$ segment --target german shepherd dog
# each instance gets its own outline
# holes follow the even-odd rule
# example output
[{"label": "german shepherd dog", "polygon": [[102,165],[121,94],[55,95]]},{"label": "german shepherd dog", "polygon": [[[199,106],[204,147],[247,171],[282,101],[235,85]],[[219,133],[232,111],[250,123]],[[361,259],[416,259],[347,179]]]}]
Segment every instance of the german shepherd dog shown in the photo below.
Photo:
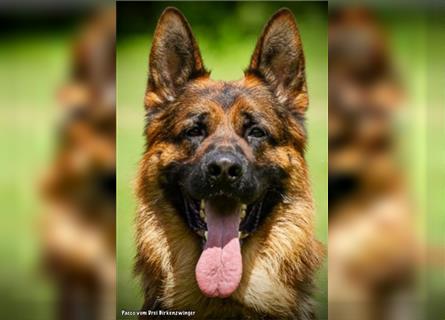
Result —
[{"label": "german shepherd dog", "polygon": [[116,119],[114,94],[115,72],[115,10],[111,8],[95,12],[81,27],[81,31],[73,43],[70,64],[70,76],[58,91],[59,113],[62,117],[58,123],[54,157],[43,178],[40,191],[44,206],[44,211],[39,221],[42,251],[42,267],[56,289],[56,319],[70,320],[83,319],[110,319],[115,313],[115,211],[116,170],[115,163]]},{"label": "german shepherd dog", "polygon": [[382,25],[373,13],[363,8],[352,8],[330,11],[329,28],[329,270],[329,318],[345,320],[352,319],[416,319],[418,315],[415,310],[414,287],[419,244],[415,234],[413,206],[397,154],[397,139],[394,129],[394,120],[403,98],[403,89],[390,53],[390,48]]},{"label": "german shepherd dog", "polygon": [[136,183],[138,203],[136,273],[141,277],[145,299],[144,310],[192,310],[197,319],[314,319],[314,312],[311,297],[314,273],[319,266],[323,249],[314,238],[313,223],[313,205],[304,153],[306,140],[304,116],[309,103],[305,77],[305,63],[300,35],[293,14],[287,9],[280,9],[268,22],[257,44],[243,79],[231,82],[213,81],[205,67],[196,41],[186,19],[177,9],[169,8],[163,12],[156,28],[149,60],[149,79],[145,97],[146,119],[146,149],[141,162]]}]

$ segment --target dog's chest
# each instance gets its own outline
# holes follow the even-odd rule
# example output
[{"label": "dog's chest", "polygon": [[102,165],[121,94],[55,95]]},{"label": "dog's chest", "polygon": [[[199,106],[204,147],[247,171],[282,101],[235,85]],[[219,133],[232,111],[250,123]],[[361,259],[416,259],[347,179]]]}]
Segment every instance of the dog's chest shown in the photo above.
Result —
[{"label": "dog's chest", "polygon": [[220,318],[222,314],[227,314],[229,318],[242,314],[244,319],[249,314],[253,314],[253,310],[267,314],[279,313],[291,309],[295,302],[295,295],[293,289],[286,286],[280,281],[279,268],[275,268],[263,258],[256,256],[252,253],[244,253],[243,276],[239,287],[230,298],[225,299],[209,298],[203,295],[197,284],[195,276],[195,267],[201,252],[201,247],[182,241],[175,257],[171,257],[171,264],[164,281],[162,290],[164,298],[163,304],[168,308],[186,310],[196,310],[208,317],[214,314]]}]

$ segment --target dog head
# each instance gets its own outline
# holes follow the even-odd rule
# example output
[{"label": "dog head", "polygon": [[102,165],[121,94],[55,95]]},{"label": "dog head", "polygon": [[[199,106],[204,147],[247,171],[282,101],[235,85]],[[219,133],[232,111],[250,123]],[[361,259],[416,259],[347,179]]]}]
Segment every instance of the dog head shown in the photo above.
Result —
[{"label": "dog head", "polygon": [[367,10],[359,8],[336,11],[331,15],[329,25],[329,191],[329,204],[330,208],[346,199],[353,198],[359,194],[363,195],[382,192],[392,185],[397,178],[398,164],[395,157],[394,120],[403,95],[400,81],[391,58],[389,45],[377,19]]},{"label": "dog head", "polygon": [[[292,13],[286,9],[280,10],[270,19],[258,41],[243,79],[234,82],[212,81],[205,67],[196,41],[184,16],[177,9],[169,8],[164,11],[157,25],[151,50],[149,78],[145,101],[147,121],[146,133],[147,145],[142,174],[144,188],[140,188],[139,196],[151,201],[147,185],[162,190],[162,194],[184,220],[188,228],[204,241],[204,250],[196,271],[197,279],[201,289],[206,295],[224,297],[230,295],[236,288],[241,277],[240,238],[246,238],[258,229],[274,208],[289,193],[307,192],[306,171],[304,160],[304,151],[306,136],[303,122],[308,103],[305,75],[305,64],[300,36]],[[222,285],[207,272],[220,251],[225,251],[232,269],[224,271],[230,275]],[[292,178],[298,185],[288,183],[290,174]]]}]

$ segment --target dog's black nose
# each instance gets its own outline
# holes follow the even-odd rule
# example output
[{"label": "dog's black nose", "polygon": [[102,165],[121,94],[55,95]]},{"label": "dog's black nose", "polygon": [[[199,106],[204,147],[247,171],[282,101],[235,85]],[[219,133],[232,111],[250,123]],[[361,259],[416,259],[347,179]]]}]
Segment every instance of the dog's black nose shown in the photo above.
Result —
[{"label": "dog's black nose", "polygon": [[208,162],[207,169],[207,173],[209,178],[220,181],[221,180],[235,181],[241,177],[243,173],[243,169],[241,161],[235,156],[230,154],[222,154],[215,157]]}]

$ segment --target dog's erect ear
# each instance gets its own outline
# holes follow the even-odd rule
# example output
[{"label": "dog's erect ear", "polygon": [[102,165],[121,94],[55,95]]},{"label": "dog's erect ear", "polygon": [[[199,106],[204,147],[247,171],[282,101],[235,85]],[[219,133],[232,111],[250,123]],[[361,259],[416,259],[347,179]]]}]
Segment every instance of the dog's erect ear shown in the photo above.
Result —
[{"label": "dog's erect ear", "polygon": [[157,25],[153,40],[149,63],[149,76],[148,91],[155,92],[158,98],[170,100],[174,99],[177,92],[188,81],[201,76],[208,76],[209,73],[205,70],[199,49],[190,27],[184,16],[176,8],[167,8],[162,14]]},{"label": "dog's erect ear", "polygon": [[246,74],[253,74],[261,77],[269,84],[280,101],[289,103],[296,108],[298,112],[303,112],[307,109],[308,103],[305,74],[305,62],[302,45],[298,29],[293,15],[289,9],[281,9],[271,18],[265,27],[261,36],[258,41]]}]

